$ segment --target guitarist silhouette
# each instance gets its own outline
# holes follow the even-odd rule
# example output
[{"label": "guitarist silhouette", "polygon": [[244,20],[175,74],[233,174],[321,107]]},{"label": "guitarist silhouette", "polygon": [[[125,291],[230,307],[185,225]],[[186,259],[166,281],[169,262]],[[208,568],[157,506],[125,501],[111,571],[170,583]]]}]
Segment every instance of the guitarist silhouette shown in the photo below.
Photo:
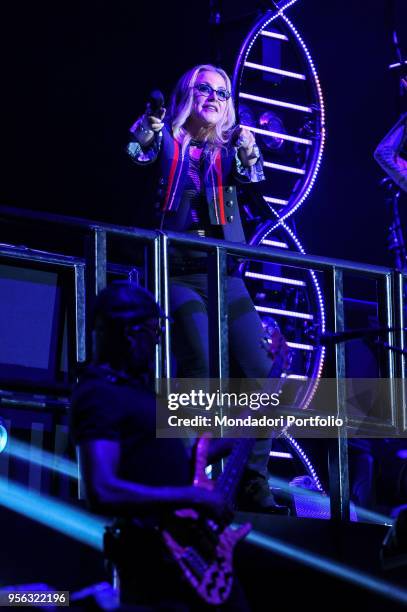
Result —
[{"label": "guitarist silhouette", "polygon": [[230,510],[239,477],[253,441],[249,439],[235,443],[225,470],[214,485],[205,476],[206,462],[214,460],[213,449],[219,445],[205,437],[197,442],[194,480],[191,486],[190,458],[182,441],[177,439],[157,439],[155,428],[155,396],[151,382],[156,344],[159,340],[163,314],[150,293],[128,282],[117,281],[101,292],[96,300],[94,322],[94,351],[92,363],[83,370],[72,397],[71,433],[78,452],[87,503],[94,512],[115,518],[115,523],[105,531],[105,556],[116,565],[119,576],[122,603],[142,606],[146,609],[187,610],[213,609],[232,610],[249,610],[248,604],[237,580],[233,578],[233,552],[236,545],[249,531],[251,525],[245,525],[235,530],[230,525],[233,516]]}]

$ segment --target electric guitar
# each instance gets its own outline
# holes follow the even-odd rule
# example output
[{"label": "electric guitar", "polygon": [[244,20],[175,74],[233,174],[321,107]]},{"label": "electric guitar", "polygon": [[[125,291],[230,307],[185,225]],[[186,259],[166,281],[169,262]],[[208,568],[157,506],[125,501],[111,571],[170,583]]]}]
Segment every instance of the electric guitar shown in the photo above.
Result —
[{"label": "electric guitar", "polygon": [[[167,529],[163,529],[162,534],[166,546],[182,571],[183,575],[193,588],[199,597],[209,604],[219,605],[225,602],[231,593],[233,581],[233,557],[235,545],[250,532],[251,526],[249,522],[236,529],[230,528],[230,522],[215,522],[190,509],[175,511]],[[227,505],[232,506],[243,471],[256,440],[252,438],[246,439],[237,439],[223,471],[215,482],[208,479],[205,472],[210,438],[204,436],[199,439],[197,446],[194,479],[194,485],[209,488],[213,487],[221,493]],[[271,356],[275,359],[269,376],[275,380],[275,391],[280,392],[285,383],[286,370],[289,366],[288,357],[281,349],[280,339],[279,351]],[[265,348],[271,355],[271,348],[266,338]]]},{"label": "electric guitar", "polygon": [[[161,533],[167,547],[186,579],[194,589],[197,595],[208,604],[219,605],[225,602],[230,594],[233,582],[233,559],[234,549],[238,542],[249,533],[251,526],[248,522],[236,529],[230,527],[230,523],[216,522],[202,516],[194,510],[187,509],[175,512],[167,527]],[[232,504],[246,463],[256,439],[237,439],[223,472],[215,482],[208,479],[205,472],[209,441],[209,437],[201,437],[197,444],[194,480],[194,485],[209,488],[214,488],[220,492],[227,503]]]}]

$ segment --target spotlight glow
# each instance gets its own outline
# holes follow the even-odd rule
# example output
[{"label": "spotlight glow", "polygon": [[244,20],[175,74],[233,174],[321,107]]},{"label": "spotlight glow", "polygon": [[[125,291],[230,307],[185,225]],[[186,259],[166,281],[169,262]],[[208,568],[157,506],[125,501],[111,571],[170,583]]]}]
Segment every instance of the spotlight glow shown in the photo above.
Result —
[{"label": "spotlight glow", "polygon": [[55,471],[72,478],[78,478],[78,468],[76,463],[55,454],[43,450],[14,438],[10,438],[6,452],[10,455],[31,463],[37,464],[50,470]]},{"label": "spotlight glow", "polygon": [[320,572],[340,578],[357,586],[368,590],[398,602],[407,603],[407,590],[403,589],[381,579],[376,576],[370,575],[323,556],[311,553],[303,549],[284,542],[276,538],[268,536],[252,530],[246,537],[247,541],[253,544],[269,550],[279,555],[312,568]]},{"label": "spotlight glow", "polygon": [[97,517],[82,510],[61,502],[48,496],[41,495],[16,483],[0,477],[0,504],[12,511],[18,513],[72,538],[77,540],[98,550],[103,550],[103,533],[108,520],[101,517]]},{"label": "spotlight glow", "polygon": [[4,426],[0,424],[0,453],[2,453],[5,449],[7,445],[8,439],[8,434],[7,430]]}]

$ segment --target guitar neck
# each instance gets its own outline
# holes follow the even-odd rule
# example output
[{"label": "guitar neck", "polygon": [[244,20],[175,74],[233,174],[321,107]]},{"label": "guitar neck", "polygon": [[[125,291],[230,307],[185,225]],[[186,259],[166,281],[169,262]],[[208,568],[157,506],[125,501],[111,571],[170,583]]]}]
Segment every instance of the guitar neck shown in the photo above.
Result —
[{"label": "guitar neck", "polygon": [[239,482],[241,478],[248,459],[256,440],[253,437],[248,439],[238,439],[234,445],[233,449],[222,473],[216,481],[216,488],[222,495],[226,501],[233,502]]},{"label": "guitar neck", "polygon": [[[230,456],[222,473],[216,482],[216,489],[220,491],[226,501],[233,502],[236,491],[248,459],[256,441],[255,437],[246,439],[237,439]],[[270,379],[274,379],[274,392],[280,393],[286,381],[286,373],[283,369],[284,363],[283,355],[279,354],[274,360],[271,370],[269,375]]]}]

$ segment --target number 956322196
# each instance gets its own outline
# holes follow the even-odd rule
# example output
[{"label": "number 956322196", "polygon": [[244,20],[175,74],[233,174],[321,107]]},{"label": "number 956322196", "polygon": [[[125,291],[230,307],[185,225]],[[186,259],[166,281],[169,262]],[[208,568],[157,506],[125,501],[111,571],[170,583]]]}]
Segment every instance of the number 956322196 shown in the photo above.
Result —
[{"label": "number 956322196", "polygon": [[14,591],[3,589],[5,590],[0,590],[0,606],[7,607],[7,606],[14,607],[37,606],[41,607],[49,605],[52,606],[69,606],[69,591]]}]

